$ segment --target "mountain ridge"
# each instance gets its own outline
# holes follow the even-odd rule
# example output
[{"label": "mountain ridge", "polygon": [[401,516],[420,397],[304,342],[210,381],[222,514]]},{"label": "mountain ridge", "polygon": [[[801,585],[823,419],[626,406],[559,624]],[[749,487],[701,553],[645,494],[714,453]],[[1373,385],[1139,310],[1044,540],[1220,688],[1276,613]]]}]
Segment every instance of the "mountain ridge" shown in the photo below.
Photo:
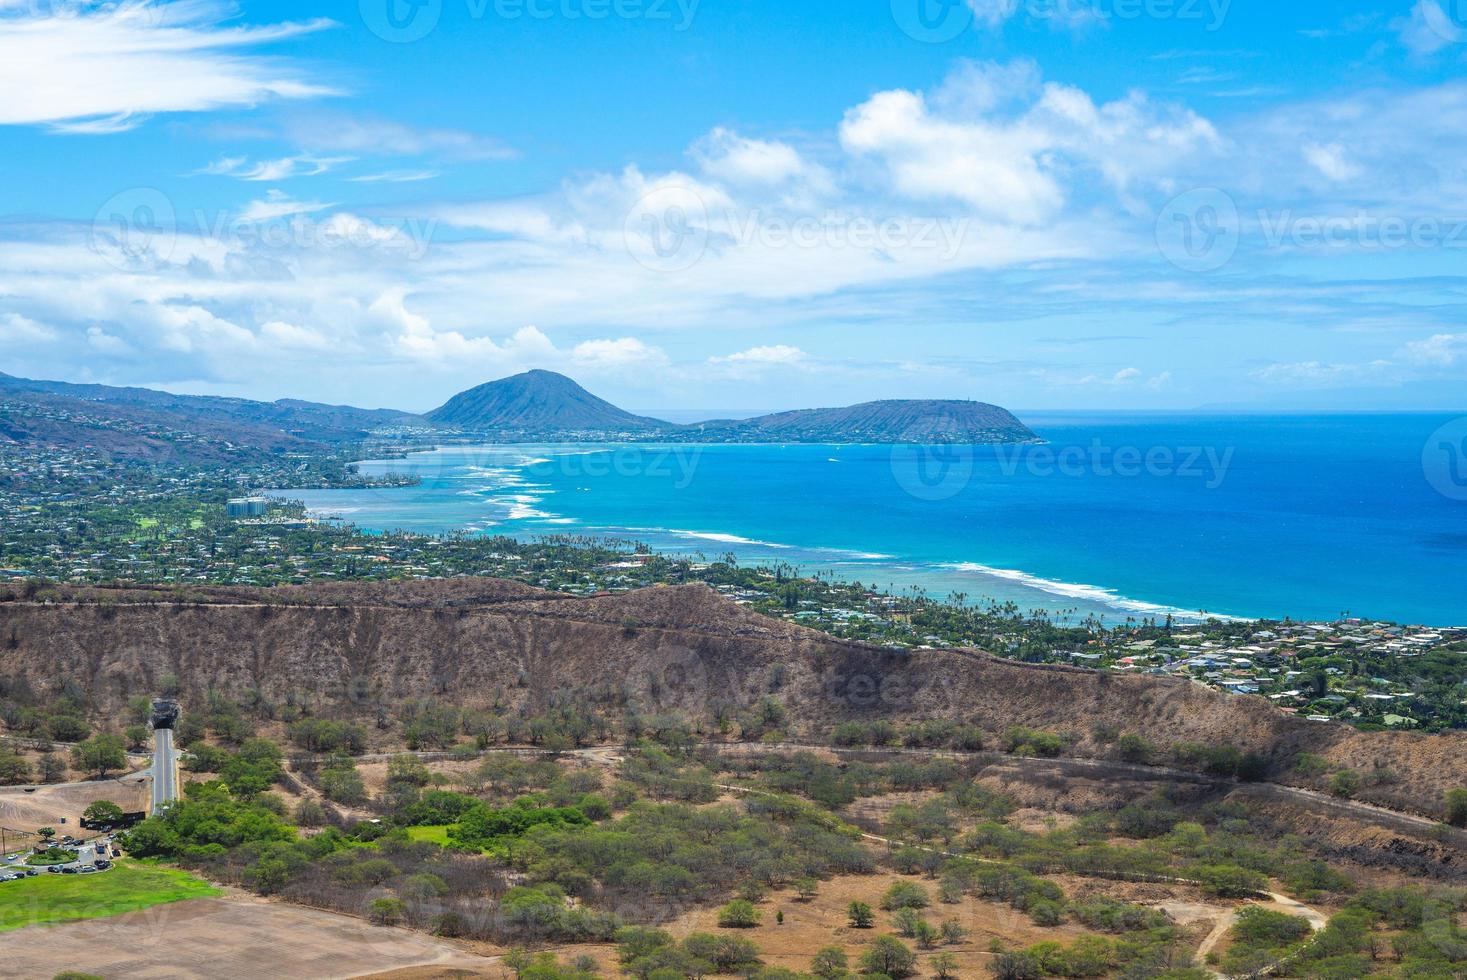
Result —
[{"label": "mountain ridge", "polygon": [[1037,441],[1038,436],[1009,411],[998,406],[971,400],[878,400],[852,406],[779,412],[748,419],[730,419],[678,424],[629,412],[595,395],[570,378],[552,371],[533,370],[466,389],[427,414],[282,399],[270,402],[214,395],[180,395],[154,389],[26,379],[0,373],[0,441],[73,447],[102,445],[113,456],[154,460],[202,456],[203,450],[167,436],[166,429],[208,435],[220,449],[207,453],[210,462],[219,462],[242,449],[267,454],[335,447],[364,440],[383,429],[398,426],[445,430],[445,434],[483,436],[506,442],[535,441],[659,440],[726,443],[1015,443]]},{"label": "mountain ridge", "polygon": [[480,385],[457,395],[425,417],[436,424],[451,425],[473,431],[586,433],[592,432],[679,437],[695,436],[699,442],[835,442],[910,443],[943,442],[999,443],[1037,441],[1038,436],[1009,411],[998,406],[971,400],[879,400],[846,407],[787,411],[740,420],[715,420],[682,425],[629,413],[590,393],[570,378],[549,371],[532,371]]}]

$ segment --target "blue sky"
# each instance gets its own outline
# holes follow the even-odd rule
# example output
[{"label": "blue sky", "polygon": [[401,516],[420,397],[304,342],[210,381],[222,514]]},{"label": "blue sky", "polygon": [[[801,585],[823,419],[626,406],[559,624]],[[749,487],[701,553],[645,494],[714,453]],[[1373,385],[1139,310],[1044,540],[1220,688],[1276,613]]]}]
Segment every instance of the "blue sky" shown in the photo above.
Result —
[{"label": "blue sky", "polygon": [[461,388],[533,366],[559,370],[633,408],[786,408],[888,397],[970,397],[1022,408],[1459,408],[1467,398],[1467,0],[1270,4],[1255,0],[695,0],[383,0],[292,2],[0,0],[0,340],[0,371],[262,398],[294,397],[425,410]]}]

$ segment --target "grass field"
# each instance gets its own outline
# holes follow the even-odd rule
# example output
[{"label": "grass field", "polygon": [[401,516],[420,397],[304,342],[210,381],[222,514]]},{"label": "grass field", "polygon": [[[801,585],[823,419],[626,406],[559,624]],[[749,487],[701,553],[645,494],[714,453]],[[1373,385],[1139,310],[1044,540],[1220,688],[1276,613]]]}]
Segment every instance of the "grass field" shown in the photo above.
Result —
[{"label": "grass field", "polygon": [[450,842],[448,835],[449,825],[433,825],[431,826],[416,826],[407,828],[408,835],[411,840],[421,842],[430,842],[446,847]]},{"label": "grass field", "polygon": [[47,874],[22,881],[0,883],[0,933],[30,926],[114,916],[169,902],[222,895],[222,891],[184,872],[163,867],[125,862],[104,873],[81,876]]}]

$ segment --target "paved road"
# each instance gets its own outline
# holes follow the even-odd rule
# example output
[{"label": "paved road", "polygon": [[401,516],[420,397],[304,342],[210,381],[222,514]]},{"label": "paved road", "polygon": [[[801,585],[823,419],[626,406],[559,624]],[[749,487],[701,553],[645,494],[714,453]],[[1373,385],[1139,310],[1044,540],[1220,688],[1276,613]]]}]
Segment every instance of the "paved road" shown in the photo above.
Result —
[{"label": "paved road", "polygon": [[177,759],[172,730],[168,728],[159,728],[154,731],[154,755],[151,770],[153,779],[150,811],[155,813],[168,804],[178,798]]}]

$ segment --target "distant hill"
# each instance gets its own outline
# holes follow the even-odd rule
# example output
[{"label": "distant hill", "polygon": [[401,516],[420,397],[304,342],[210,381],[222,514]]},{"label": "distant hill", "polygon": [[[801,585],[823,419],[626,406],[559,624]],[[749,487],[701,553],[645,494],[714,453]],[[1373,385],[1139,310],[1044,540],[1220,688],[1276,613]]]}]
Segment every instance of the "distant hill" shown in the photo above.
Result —
[{"label": "distant hill", "polygon": [[1007,410],[974,401],[897,400],[873,402],[851,407],[784,412],[745,420],[725,420],[678,425],[629,413],[591,394],[571,379],[549,371],[533,371],[464,391],[426,417],[435,424],[478,432],[515,433],[539,437],[573,434],[592,434],[721,442],[885,443],[1010,443],[1036,440],[1037,436]]},{"label": "distant hill", "polygon": [[591,394],[570,378],[549,371],[536,370],[488,383],[458,394],[426,417],[435,424],[475,431],[507,431],[533,433],[576,432],[614,433],[619,432],[642,433],[675,429],[671,424],[635,415]]},{"label": "distant hill", "polygon": [[804,410],[774,414],[747,420],[706,422],[690,427],[707,440],[739,442],[764,441],[818,443],[1011,443],[1037,440],[1038,436],[1005,408],[973,401],[911,400],[889,400],[866,403],[846,408]]},{"label": "distant hill", "polygon": [[426,416],[392,410],[372,410],[287,399],[269,402],[224,397],[179,395],[150,389],[23,379],[0,373],[0,441],[78,448],[90,447],[120,458],[222,462],[253,451],[272,455],[356,443],[387,427],[439,428],[507,442],[553,440],[828,443],[1011,443],[1037,440],[1035,434],[1003,407],[972,401],[908,400],[877,401],[850,407],[783,412],[745,420],[723,420],[682,425],[630,413],[594,395],[569,378],[551,371],[535,370],[466,390]]},{"label": "distant hill", "polygon": [[267,403],[234,398],[177,395],[150,389],[23,379],[0,373],[0,443],[32,444],[71,449],[90,448],[114,458],[153,462],[184,461],[199,464],[238,462],[260,453],[269,456],[291,451],[310,452],[365,439],[372,430],[396,424],[427,425],[420,417],[392,410],[369,410],[289,400]]}]

